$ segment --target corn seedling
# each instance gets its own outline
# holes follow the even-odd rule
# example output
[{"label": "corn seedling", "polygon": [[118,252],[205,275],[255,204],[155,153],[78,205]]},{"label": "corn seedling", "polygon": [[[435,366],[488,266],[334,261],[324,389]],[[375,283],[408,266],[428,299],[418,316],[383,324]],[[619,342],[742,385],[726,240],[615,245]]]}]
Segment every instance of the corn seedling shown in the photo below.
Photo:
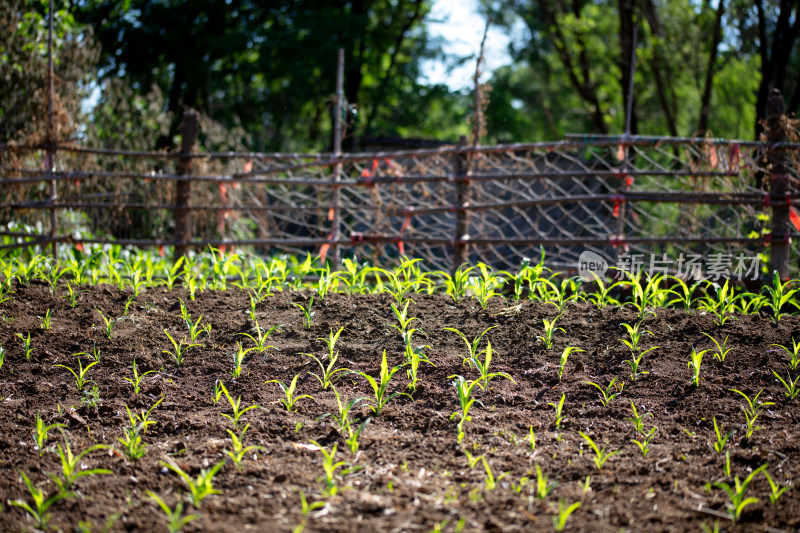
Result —
[{"label": "corn seedling", "polygon": [[67,369],[74,377],[78,391],[81,392],[85,386],[89,383],[93,383],[93,380],[86,379],[86,374],[90,368],[99,363],[96,361],[92,362],[84,368],[80,359],[78,359],[79,365],[78,371],[76,371],[69,367],[65,365],[58,364],[53,366],[57,367],[61,367]]},{"label": "corn seedling", "polygon": [[234,368],[231,372],[231,374],[234,379],[238,379],[240,377],[242,370],[242,366],[246,358],[248,353],[258,348],[253,347],[244,350],[242,344],[237,341],[236,343],[236,348],[233,353]]},{"label": "corn seedling", "polygon": [[694,293],[697,288],[702,282],[698,281],[694,283],[690,286],[679,277],[673,276],[668,276],[674,283],[674,287],[678,287],[679,291],[673,288],[666,291],[667,293],[675,295],[676,298],[667,302],[667,305],[671,307],[679,305],[685,310],[691,310],[697,298],[694,297]]},{"label": "corn seedling", "polygon": [[594,461],[599,471],[608,459],[614,455],[621,452],[618,450],[606,453],[606,445],[601,450],[597,445],[590,437],[581,431],[579,433],[583,439],[587,442],[595,454]]},{"label": "corn seedling", "polygon": [[172,510],[158,495],[148,490],[146,492],[147,496],[157,504],[164,514],[167,521],[167,529],[169,533],[180,533],[184,527],[190,522],[199,518],[198,516],[193,514],[183,516],[184,504],[180,499]]},{"label": "corn seedling", "polygon": [[325,341],[328,347],[328,364],[326,367],[322,361],[313,354],[305,353],[300,354],[311,358],[320,366],[321,374],[319,375],[309,372],[307,372],[313,376],[319,381],[323,389],[326,389],[333,384],[333,380],[339,372],[349,372],[347,368],[334,369],[339,355],[339,351],[334,349],[337,340],[344,328],[340,328],[335,334],[331,331],[328,339],[322,338],[317,339]]},{"label": "corn seedling", "polygon": [[712,417],[716,439],[717,440],[713,443],[713,447],[716,452],[720,454],[722,453],[728,440],[733,434],[735,431],[734,429],[726,434],[724,432],[724,427],[722,423],[718,425],[716,421],[715,417]]},{"label": "corn seedling", "polygon": [[766,478],[770,486],[771,492],[770,497],[770,501],[773,506],[783,493],[787,491],[791,487],[788,485],[781,487],[778,483],[774,482],[766,469],[764,469],[763,472],[764,477]]},{"label": "corn seedling", "polygon": [[487,490],[491,491],[495,489],[498,482],[510,474],[510,472],[505,472],[501,474],[496,478],[493,473],[490,466],[484,456],[481,456],[480,459],[484,467],[485,475],[484,482]]},{"label": "corn seedling", "polygon": [[[561,281],[559,285],[557,285],[551,281],[543,278],[539,280],[539,287],[547,293],[543,296],[544,304],[554,305],[557,309],[559,317],[563,313],[567,303],[578,298],[577,283],[580,279],[579,277],[572,277],[568,278],[564,277]],[[568,295],[569,292],[573,293]]]},{"label": "corn seedling", "polygon": [[484,353],[484,358],[482,362],[476,355],[471,361],[473,365],[480,372],[480,378],[478,381],[484,381],[480,385],[482,390],[488,389],[489,383],[490,380],[496,377],[501,377],[507,379],[513,383],[516,383],[510,375],[504,372],[500,372],[492,373],[488,371],[492,360],[492,349],[491,344],[488,340],[486,349],[479,353]]},{"label": "corn seedling", "polygon": [[252,445],[248,446],[243,446],[244,436],[250,425],[246,424],[242,430],[238,435],[233,431],[229,429],[226,429],[230,437],[232,450],[225,450],[224,452],[234,463],[237,467],[239,469],[244,456],[251,451],[263,451],[265,448],[261,446]]},{"label": "corn seedling", "polygon": [[30,493],[33,500],[33,505],[19,499],[7,501],[9,505],[21,508],[27,512],[35,521],[37,530],[46,531],[49,529],[49,523],[51,516],[47,511],[55,502],[73,495],[69,492],[59,491],[45,500],[45,493],[39,488],[20,470],[19,472],[23,479]]},{"label": "corn seedling", "polygon": [[622,282],[617,282],[607,285],[595,272],[591,271],[590,272],[594,278],[594,282],[597,287],[595,291],[587,295],[587,299],[593,303],[598,309],[602,309],[610,305],[619,305],[619,302],[614,298],[610,294],[613,289],[618,286]]},{"label": "corn seedling", "polygon": [[108,445],[97,444],[89,447],[75,456],[72,451],[66,435],[62,434],[64,442],[63,448],[60,442],[57,445],[57,453],[61,461],[61,473],[63,477],[61,478],[51,473],[46,474],[58,487],[60,492],[64,493],[70,491],[77,480],[82,477],[104,474],[113,474],[110,470],[101,468],[87,469],[80,468],[80,461],[88,454],[97,450],[109,449]]},{"label": "corn seedling", "polygon": [[44,330],[50,330],[51,328],[52,310],[48,308],[44,316],[37,317],[40,319],[40,328]]},{"label": "corn seedling", "polygon": [[323,501],[308,503],[304,493],[302,490],[298,490],[301,502],[301,523],[294,527],[291,533],[302,533],[307,523],[308,517],[311,512],[318,508],[325,507],[326,503]]},{"label": "corn seedling", "polygon": [[764,407],[774,405],[774,402],[764,402],[758,403],[758,398],[763,391],[763,388],[756,394],[752,400],[747,395],[741,391],[736,389],[728,389],[739,394],[747,401],[748,407],[741,407],[746,419],[746,438],[749,439],[757,429],[761,429],[761,427],[755,425],[755,421]]},{"label": "corn seedling", "polygon": [[639,448],[642,453],[643,457],[645,457],[649,451],[649,447],[651,442],[655,435],[657,429],[654,425],[647,434],[642,434],[641,440],[631,439],[631,442],[635,443]]},{"label": "corn seedling", "polygon": [[466,449],[463,449],[463,451],[467,460],[468,465],[470,469],[474,468],[476,464],[480,461],[483,456],[484,455],[480,455],[474,456]]},{"label": "corn seedling", "polygon": [[295,404],[300,400],[304,398],[315,399],[311,396],[307,394],[298,396],[294,396],[299,376],[299,374],[294,376],[289,386],[282,382],[277,380],[271,380],[265,381],[265,384],[272,383],[277,383],[283,392],[285,397],[279,400],[284,405],[288,412],[291,412],[295,410]]},{"label": "corn seedling", "polygon": [[112,340],[113,336],[113,329],[116,324],[121,318],[120,317],[113,319],[108,318],[98,309],[96,309],[98,313],[104,322],[105,324],[105,329],[106,335],[109,340]]},{"label": "corn seedling", "polygon": [[49,431],[53,429],[67,427],[63,424],[57,423],[48,426],[41,417],[38,411],[35,417],[35,425],[33,433],[33,437],[36,448],[39,452],[40,457],[42,456],[45,450],[45,446],[48,436]]},{"label": "corn seedling", "polygon": [[212,403],[218,403],[222,395],[222,387],[225,385],[221,385],[222,383],[220,379],[217,379],[214,384],[212,399]]},{"label": "corn seedling", "polygon": [[565,400],[565,393],[562,393],[560,400],[557,404],[551,402],[547,404],[553,407],[555,411],[555,417],[554,425],[555,429],[560,430],[563,422],[565,418],[563,415],[563,411]]},{"label": "corn seedling", "polygon": [[473,283],[472,286],[474,294],[474,298],[479,302],[481,309],[485,309],[490,299],[501,294],[495,290],[500,283],[498,274],[492,271],[491,267],[483,263],[479,263],[477,266],[481,275],[472,278]]},{"label": "corn seedling", "polygon": [[453,299],[454,303],[457,303],[466,296],[466,295],[470,272],[474,270],[475,267],[469,267],[465,264],[461,264],[454,272],[452,276],[444,272],[438,272],[444,281],[447,294]]},{"label": "corn seedling", "polygon": [[145,376],[151,373],[157,373],[156,369],[147,371],[140,375],[138,372],[137,363],[134,357],[132,365],[133,378],[123,377],[126,381],[130,382],[134,390],[134,394],[139,394],[141,381]]},{"label": "corn seedling", "polygon": [[248,293],[250,306],[249,311],[249,316],[251,320],[256,321],[256,309],[259,302],[257,296],[251,292],[252,293]]},{"label": "corn seedling", "polygon": [[530,258],[523,258],[519,272],[515,274],[508,271],[501,271],[499,274],[508,278],[506,282],[511,281],[513,284],[513,302],[519,302],[522,296],[524,283],[530,275]]},{"label": "corn seedling", "polygon": [[739,519],[742,512],[746,506],[754,503],[758,503],[758,499],[753,497],[745,498],[745,493],[748,486],[755,476],[765,470],[769,466],[765,464],[750,473],[741,483],[737,474],[734,478],[734,485],[732,486],[722,481],[717,481],[713,485],[725,491],[730,500],[728,512],[731,520],[735,522]]},{"label": "corn seedling", "polygon": [[147,427],[157,422],[150,420],[150,416],[154,410],[164,399],[163,397],[156,401],[148,410],[142,409],[141,414],[137,414],[128,410],[129,417],[131,426],[140,425],[142,426],[141,432],[145,433]]},{"label": "corn seedling", "polygon": [[582,383],[593,386],[599,390],[601,397],[599,400],[602,406],[607,406],[611,401],[622,393],[624,385],[624,382],[620,384],[616,384],[616,378],[615,376],[605,388],[595,382],[587,381],[583,381]]},{"label": "corn seedling", "polygon": [[172,356],[173,358],[179,366],[183,364],[185,356],[189,348],[202,345],[193,343],[185,344],[184,340],[176,341],[165,328],[164,332],[172,343],[174,351],[162,350],[162,352]]},{"label": "corn seedling", "polygon": [[527,440],[528,440],[531,453],[535,452],[536,446],[536,440],[535,433],[533,429],[533,425],[529,426],[529,435]]},{"label": "corn seedling", "polygon": [[649,412],[639,415],[634,403],[633,400],[630,400],[633,416],[625,419],[632,422],[634,426],[635,432],[644,435],[643,427],[644,419],[648,416],[653,417],[654,415]]},{"label": "corn seedling", "polygon": [[629,339],[619,339],[623,344],[628,347],[632,355],[635,356],[641,349],[639,345],[643,336],[646,334],[654,335],[651,331],[640,331],[641,322],[636,322],[633,326],[627,323],[623,323],[621,324],[627,331]]},{"label": "corn seedling", "polygon": [[257,336],[257,338],[247,333],[238,333],[237,335],[245,336],[251,339],[255,344],[255,348],[259,353],[263,354],[267,348],[274,348],[276,347],[265,345],[270,334],[278,328],[282,326],[282,324],[276,325],[265,332],[262,331],[257,321],[255,321],[255,329]]},{"label": "corn seedling", "polygon": [[131,425],[123,428],[124,437],[117,440],[123,445],[123,453],[130,459],[135,461],[143,457],[146,452],[146,445],[143,441],[142,435],[145,431],[147,426],[155,422],[150,420],[140,421],[137,416],[131,412],[127,405],[126,406]]},{"label": "corn seedling", "polygon": [[570,355],[574,352],[584,352],[585,350],[572,346],[568,346],[564,348],[560,357],[558,375],[560,381],[562,379],[564,370],[568,360],[569,355]]},{"label": "corn seedling", "polygon": [[413,391],[416,391],[417,387],[419,365],[423,362],[435,367],[436,365],[430,361],[422,350],[431,347],[427,345],[423,345],[416,347],[413,346],[412,341],[413,333],[418,330],[412,328],[403,334],[405,345],[405,357],[407,368],[406,370],[409,381],[408,388]]},{"label": "corn seedling", "polygon": [[[345,468],[348,464],[344,461],[335,462],[335,457],[338,446],[336,443],[329,452],[317,442],[312,439],[311,443],[319,448],[323,455],[323,469],[324,475],[318,479],[325,483],[323,494],[327,496],[335,496],[338,492],[338,487],[336,479],[336,471],[340,468]],[[346,474],[348,469],[342,470],[342,475]]]},{"label": "corn seedling", "polygon": [[370,421],[370,418],[367,418],[361,422],[357,429],[353,429],[352,424],[348,424],[347,429],[348,436],[344,439],[349,449],[352,454],[356,454],[358,450],[359,446],[358,439],[361,433],[365,428]]},{"label": "corn seedling", "polygon": [[536,482],[536,486],[534,494],[537,499],[545,499],[558,484],[559,483],[549,483],[548,476],[543,473],[539,465],[535,465],[535,469],[537,478]]},{"label": "corn seedling", "polygon": [[711,353],[719,362],[724,362],[727,356],[732,350],[732,348],[727,348],[727,343],[728,337],[727,335],[721,344],[717,339],[704,332],[702,334],[709,338],[713,342],[716,347],[716,351]]},{"label": "corn seedling", "polygon": [[398,321],[399,325],[391,325],[396,329],[402,334],[406,333],[411,322],[415,321],[420,321],[420,319],[415,317],[407,317],[408,312],[408,308],[412,300],[407,300],[402,310],[402,311],[392,302],[391,307]]},{"label": "corn seedling", "polygon": [[648,349],[633,355],[630,360],[624,360],[625,363],[628,364],[631,369],[631,379],[634,383],[640,375],[644,375],[650,373],[647,371],[643,371],[639,369],[641,363],[645,354],[660,347],[652,347]]},{"label": "corn seedling", "polygon": [[[727,279],[722,287],[716,283],[708,282],[706,293],[700,300],[699,307],[714,315],[714,323],[719,327],[723,326],[730,318],[737,319],[732,315],[736,308],[736,304],[742,295],[734,296],[733,289],[729,286],[729,282]],[[710,286],[714,288],[714,294],[709,290]]]},{"label": "corn seedling", "polygon": [[351,422],[349,417],[350,411],[364,398],[354,398],[348,402],[346,398],[343,400],[336,388],[332,386],[333,391],[337,402],[337,413],[325,413],[316,420],[319,420],[329,415],[336,423],[339,431],[344,435],[349,434]]},{"label": "corn seedling", "polygon": [[[789,355],[790,359],[789,364],[789,368],[794,371],[797,370],[800,365],[800,343],[799,345],[792,336],[792,349],[790,349],[786,346],[778,344],[770,344],[770,346],[774,346],[782,349]],[[20,334],[16,334],[21,338],[22,338]]]},{"label": "corn seedling", "polygon": [[240,407],[241,401],[241,397],[240,395],[235,402],[222,381],[220,381],[219,386],[231,405],[232,414],[220,413],[231,421],[234,429],[238,429],[239,420],[243,414],[252,409],[261,408],[261,406],[253,404],[242,409]]},{"label": "corn seedling", "polygon": [[468,353],[467,355],[461,355],[463,363],[471,367],[473,359],[477,357],[480,352],[478,350],[480,342],[486,333],[497,326],[491,326],[478,335],[475,336],[472,341],[469,341],[465,334],[454,328],[447,327],[442,329],[456,333],[463,341],[466,344]]},{"label": "corn seedling", "polygon": [[201,322],[203,318],[202,315],[194,322],[189,321],[188,325],[189,329],[190,337],[190,342],[194,342],[198,338],[201,333],[205,333],[209,338],[211,333],[212,328],[211,324],[207,323],[201,326]]},{"label": "corn seedling", "polygon": [[359,269],[359,264],[355,255],[352,259],[343,257],[342,262],[343,271],[337,272],[334,274],[339,277],[345,285],[347,293],[363,293],[366,284],[365,279],[369,271],[368,267]]},{"label": "corn seedling", "polygon": [[357,374],[364,378],[372,388],[374,395],[375,403],[371,407],[373,413],[377,417],[391,399],[398,396],[405,396],[413,400],[413,397],[406,393],[398,392],[387,395],[387,390],[389,382],[396,373],[401,370],[406,363],[395,366],[389,371],[385,348],[383,351],[379,376],[378,380],[363,372],[357,372]]},{"label": "corn seedling", "polygon": [[785,394],[788,399],[791,400],[795,399],[800,393],[800,389],[797,385],[800,380],[800,374],[792,381],[791,376],[788,372],[786,381],[778,374],[773,370],[772,372],[785,388],[786,389]]},{"label": "corn seedling", "polygon": [[181,318],[183,319],[187,326],[187,328],[191,329],[192,321],[191,314],[188,309],[188,308],[182,299],[178,298],[179,302],[179,306]]},{"label": "corn seedling", "polygon": [[27,337],[23,337],[22,333],[14,333],[23,343],[25,354],[26,360],[30,360],[30,355],[34,349],[31,345],[30,333],[28,331]]},{"label": "corn seedling", "polygon": [[699,386],[700,380],[701,365],[704,354],[711,350],[704,350],[697,352],[693,347],[692,350],[689,361],[687,364],[688,369],[692,372],[691,382],[695,387]]},{"label": "corn seedling", "polygon": [[306,307],[298,303],[292,303],[297,307],[303,312],[304,318],[303,323],[306,330],[311,329],[312,320],[315,313],[312,310],[314,298],[312,294]]},{"label": "corn seedling", "polygon": [[92,353],[86,352],[80,352],[72,355],[79,356],[85,356],[91,359],[98,363],[100,359],[100,352],[97,348],[96,344],[93,340],[93,346]]},{"label": "corn seedling", "polygon": [[195,481],[182,469],[177,464],[158,461],[162,466],[172,471],[182,478],[191,494],[191,501],[195,508],[199,508],[201,500],[206,497],[213,494],[222,494],[222,492],[213,488],[213,478],[225,463],[224,459],[208,469],[202,468]]},{"label": "corn seedling", "polygon": [[632,300],[623,305],[628,305],[634,308],[637,312],[637,321],[642,322],[649,313],[655,315],[654,309],[657,305],[657,300],[661,297],[663,292],[659,287],[665,276],[660,274],[650,275],[645,273],[646,283],[642,283],[642,276],[634,275],[626,270],[621,271],[628,277],[628,281],[620,281],[621,286],[626,286],[632,288]]},{"label": "corn seedling", "polygon": [[463,376],[457,375],[452,375],[447,379],[455,379],[454,385],[455,385],[459,402],[459,410],[454,412],[449,419],[454,420],[457,416],[459,420],[457,427],[457,438],[458,442],[462,441],[465,435],[463,428],[464,423],[470,420],[469,411],[472,406],[477,400],[472,397],[472,393],[475,386],[478,385],[480,380],[468,381]]},{"label": "corn seedling", "polygon": [[564,328],[558,327],[555,326],[556,322],[560,317],[561,315],[559,314],[550,321],[545,318],[543,319],[544,331],[544,335],[536,337],[544,343],[546,349],[552,348],[553,344],[553,338],[556,330],[560,330],[563,332],[565,332]]},{"label": "corn seedling", "polygon": [[3,365],[4,365],[6,353],[1,344],[0,347],[0,368],[1,370]]},{"label": "corn seedling", "polygon": [[773,310],[773,320],[777,323],[784,314],[780,311],[788,304],[798,307],[796,303],[792,300],[793,295],[798,292],[798,289],[789,289],[790,285],[799,280],[791,280],[781,283],[779,275],[777,271],[773,271],[773,287],[765,286],[767,293],[767,297],[764,305]]},{"label": "corn seedling", "polygon": [[552,521],[555,531],[559,532],[565,529],[567,521],[571,514],[581,506],[581,502],[575,502],[568,506],[565,500],[559,500],[558,505],[558,515],[552,517]]},{"label": "corn seedling", "polygon": [[719,520],[715,520],[713,528],[709,526],[705,523],[701,523],[700,526],[701,530],[705,533],[720,533],[720,524]]}]

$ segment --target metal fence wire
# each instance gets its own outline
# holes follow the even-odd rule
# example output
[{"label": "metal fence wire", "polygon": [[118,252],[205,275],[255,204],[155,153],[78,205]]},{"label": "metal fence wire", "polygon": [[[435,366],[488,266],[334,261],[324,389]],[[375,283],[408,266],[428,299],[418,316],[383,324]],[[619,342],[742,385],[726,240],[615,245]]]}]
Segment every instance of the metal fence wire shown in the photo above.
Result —
[{"label": "metal fence wire", "polygon": [[[676,259],[684,255],[731,255],[768,253],[770,246],[787,245],[800,226],[791,203],[796,199],[798,145],[754,143],[713,139],[569,136],[561,142],[472,147],[456,146],[427,150],[346,154],[183,153],[166,153],[92,149],[66,145],[29,147],[0,144],[0,179],[4,192],[0,206],[0,232],[9,247],[70,241],[73,245],[113,242],[139,246],[174,246],[176,213],[189,211],[191,246],[248,247],[259,253],[320,253],[334,259],[353,256],[381,265],[396,263],[401,256],[420,257],[426,269],[451,271],[457,264],[483,262],[497,269],[517,270],[525,256],[536,261],[543,245],[549,267],[575,270],[581,253],[590,249],[613,263],[627,255]],[[775,207],[789,208],[791,231],[774,234]],[[178,182],[191,183],[188,203],[176,203],[175,187]],[[790,183],[789,192],[777,197],[769,192],[777,179]],[[782,158],[786,172],[776,173],[775,157]],[[792,253],[791,273],[798,273],[797,254]]]}]

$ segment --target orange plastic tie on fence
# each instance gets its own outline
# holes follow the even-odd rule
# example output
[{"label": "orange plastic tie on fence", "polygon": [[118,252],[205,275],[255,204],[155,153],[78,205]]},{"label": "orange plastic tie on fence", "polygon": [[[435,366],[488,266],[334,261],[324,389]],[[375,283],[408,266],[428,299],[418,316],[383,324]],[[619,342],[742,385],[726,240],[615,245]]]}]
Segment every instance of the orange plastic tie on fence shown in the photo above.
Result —
[{"label": "orange plastic tie on fence", "polygon": [[729,174],[734,175],[738,174],[740,170],[740,147],[739,143],[732,143],[729,147]]},{"label": "orange plastic tie on fence", "polygon": [[397,239],[398,250],[400,255],[404,255],[404,242],[402,241],[402,237],[405,231],[410,224],[411,218],[413,214],[413,209],[403,209],[404,221],[401,227],[400,231],[400,235]]},{"label": "orange plastic tie on fence", "polygon": [[614,204],[613,213],[613,217],[618,218],[620,214],[620,205],[626,201],[626,197],[622,194],[617,194],[610,197]]},{"label": "orange plastic tie on fence", "polygon": [[[797,231],[800,231],[800,215],[795,207],[791,207],[790,210],[790,220]],[[787,200],[788,202],[788,197]]]},{"label": "orange plastic tie on fence", "polygon": [[74,246],[75,250],[76,250],[82,253],[84,252],[84,247],[82,242],[76,242]]},{"label": "orange plastic tie on fence", "polygon": [[163,258],[165,257],[165,252],[164,247],[163,245],[159,245],[158,248],[158,252],[160,257]]}]

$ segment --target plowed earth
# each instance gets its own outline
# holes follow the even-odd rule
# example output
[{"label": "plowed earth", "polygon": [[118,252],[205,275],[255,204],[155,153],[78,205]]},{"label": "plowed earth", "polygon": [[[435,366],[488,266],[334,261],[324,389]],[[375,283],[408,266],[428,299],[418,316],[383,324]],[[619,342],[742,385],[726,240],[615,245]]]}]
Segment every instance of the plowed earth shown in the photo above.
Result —
[{"label": "plowed earth", "polygon": [[[256,316],[261,327],[284,324],[267,342],[276,348],[247,359],[242,377],[232,380],[234,343],[251,341],[237,333],[255,333],[247,295],[237,290],[201,293],[194,302],[181,290],[145,289],[107,339],[98,308],[108,317],[120,317],[129,294],[109,286],[89,287],[72,310],[60,289],[53,296],[46,285],[17,286],[13,299],[0,305],[0,339],[7,355],[0,373],[0,531],[32,530],[33,520],[7,500],[32,501],[18,471],[23,471],[49,495],[55,487],[45,474],[61,472],[54,445],[63,440],[53,429],[42,458],[31,440],[37,411],[48,424],[61,423],[75,453],[97,443],[117,446],[129,419],[124,406],[142,411],[164,396],[145,435],[147,454],[134,463],[117,451],[93,451],[80,462],[83,468],[109,468],[114,474],[78,478],[75,496],[52,505],[51,528],[73,532],[83,520],[98,530],[110,515],[120,514],[113,531],[165,531],[165,517],[145,493],[153,490],[172,507],[188,491],[181,479],[158,462],[171,461],[193,474],[227,457],[230,405],[211,401],[215,380],[223,379],[234,398],[263,407],[244,413],[245,444],[264,446],[264,451],[247,454],[239,469],[229,462],[213,480],[220,493],[186,509],[199,516],[184,531],[289,531],[302,522],[299,489],[312,501],[322,500],[322,453],[308,445],[312,439],[329,449],[338,443],[337,459],[361,468],[339,479],[340,492],[308,516],[306,531],[409,531],[454,530],[462,518],[465,531],[550,531],[559,500],[582,503],[566,523],[569,531],[700,531],[702,523],[732,531],[797,531],[800,525],[800,399],[786,400],[772,369],[786,377],[788,355],[769,345],[800,338],[800,320],[788,315],[776,325],[765,315],[742,316],[718,329],[708,314],[660,309],[645,321],[644,347],[659,346],[645,356],[642,368],[650,373],[632,383],[621,323],[635,321],[630,308],[597,309],[587,303],[570,304],[559,321],[554,347],[548,351],[536,337],[543,334],[542,319],[555,317],[556,307],[526,300],[517,313],[498,297],[483,311],[474,299],[455,303],[444,295],[414,295],[409,314],[428,337],[415,336],[435,366],[422,365],[414,401],[399,396],[363,430],[357,455],[349,452],[331,417],[317,418],[336,409],[335,396],[308,373],[320,368],[300,351],[323,356],[326,345],[319,339],[344,326],[338,345],[340,366],[378,376],[381,351],[386,349],[391,366],[402,362],[403,345],[387,295],[332,295],[314,303],[313,325],[306,331],[294,302],[306,304],[310,293],[280,291],[258,304]],[[516,383],[496,378],[486,394],[478,390],[462,446],[456,442],[456,421],[449,418],[458,406],[452,374],[477,377],[476,369],[462,365],[463,341],[443,327],[455,327],[471,337],[496,324],[487,334],[494,351],[493,370],[509,373]],[[735,526],[727,517],[727,496],[713,481],[735,482],[722,471],[726,459],[711,448],[715,439],[712,417],[735,433],[727,444],[732,472],[742,479],[764,463],[775,482],[795,485],[771,505],[769,484],[763,474],[755,477],[745,493],[759,502],[747,506]],[[204,346],[191,348],[182,367],[161,350],[173,349],[163,330],[185,337],[188,328],[179,315],[179,297],[186,301],[193,316],[213,325],[210,338],[199,337]],[[95,341],[101,361],[87,372],[99,389],[98,408],[82,407],[73,376],[58,363],[77,368],[76,353],[90,351]],[[727,341],[732,350],[723,363],[705,354],[699,388],[691,385],[687,364],[692,347],[712,347],[702,331]],[[730,388],[775,404],[762,409],[754,436],[745,440],[744,399]],[[645,429],[658,428],[646,458],[634,443],[630,400],[645,417]],[[298,394],[312,394],[316,401],[302,400],[291,414],[278,401],[283,395],[271,378],[288,383],[299,373]],[[368,397],[371,392],[364,378],[342,372],[336,387],[345,398]],[[535,464],[558,486],[544,499],[534,498],[532,485],[518,490],[521,477],[535,478]],[[485,456],[495,476],[508,471],[495,490],[487,490],[481,462],[470,468],[464,450]],[[623,393],[604,408],[590,380],[606,386],[613,377],[625,382]],[[616,454],[598,469],[580,430]],[[128,381],[134,357],[141,371],[164,369],[143,379],[141,394],[135,396]],[[568,343],[586,350],[571,355],[561,382],[557,376],[559,354]],[[563,429],[555,431],[552,405],[565,393]],[[31,334],[32,356],[27,361],[16,333]],[[405,372],[398,372],[388,389],[407,391]],[[371,413],[365,399],[354,410],[353,418],[366,418]],[[52,310],[52,328],[42,330],[39,317]],[[532,425],[537,440],[534,452],[526,439]]]}]

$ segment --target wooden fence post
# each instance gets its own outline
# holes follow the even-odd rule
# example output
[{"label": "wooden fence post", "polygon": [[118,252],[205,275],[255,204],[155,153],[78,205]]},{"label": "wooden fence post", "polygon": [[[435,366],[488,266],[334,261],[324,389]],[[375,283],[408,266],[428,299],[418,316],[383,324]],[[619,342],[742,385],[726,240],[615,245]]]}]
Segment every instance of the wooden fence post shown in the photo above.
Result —
[{"label": "wooden fence post", "polygon": [[56,137],[54,123],[54,78],[53,55],[53,0],[49,0],[48,17],[48,72],[47,76],[48,92],[46,166],[47,173],[50,180],[48,184],[49,188],[50,216],[50,237],[53,258],[58,262],[58,247],[57,243],[58,221],[55,205],[57,201],[57,183],[53,178],[54,161],[56,156]]},{"label": "wooden fence post", "polygon": [[[464,263],[465,259],[466,244],[460,240],[466,235],[468,229],[467,222],[467,215],[466,211],[462,209],[467,200],[469,183],[466,180],[460,179],[455,182],[456,192],[455,204],[456,210],[456,220],[454,232],[453,257],[453,262],[452,271],[454,275],[459,266]],[[469,162],[467,154],[464,150],[467,145],[467,141],[466,136],[461,136],[459,140],[459,148],[463,150],[455,153],[453,157],[453,173],[456,178],[460,178],[467,175],[469,171]]]},{"label": "wooden fence post", "polygon": [[777,89],[772,89],[768,102],[769,115],[767,121],[768,158],[770,166],[770,194],[773,200],[772,205],[772,232],[770,242],[770,277],[772,272],[777,271],[781,279],[787,279],[789,275],[789,231],[790,209],[789,203],[783,200],[789,192],[789,170],[786,164],[786,149],[780,146],[775,147],[773,143],[784,143],[787,139],[787,119],[785,115],[784,100],[781,92]]},{"label": "wooden fence post", "polygon": [[[185,243],[191,239],[191,227],[189,202],[191,194],[191,183],[189,179],[176,181],[175,190],[174,235],[174,240],[179,243],[174,246],[173,261],[177,261],[181,256],[185,256],[188,248]],[[188,156],[194,150],[199,128],[199,117],[195,111],[187,111],[184,115],[181,127],[181,145],[180,154],[187,156],[179,158],[177,173],[188,178],[192,172],[193,163],[192,158]]]}]

